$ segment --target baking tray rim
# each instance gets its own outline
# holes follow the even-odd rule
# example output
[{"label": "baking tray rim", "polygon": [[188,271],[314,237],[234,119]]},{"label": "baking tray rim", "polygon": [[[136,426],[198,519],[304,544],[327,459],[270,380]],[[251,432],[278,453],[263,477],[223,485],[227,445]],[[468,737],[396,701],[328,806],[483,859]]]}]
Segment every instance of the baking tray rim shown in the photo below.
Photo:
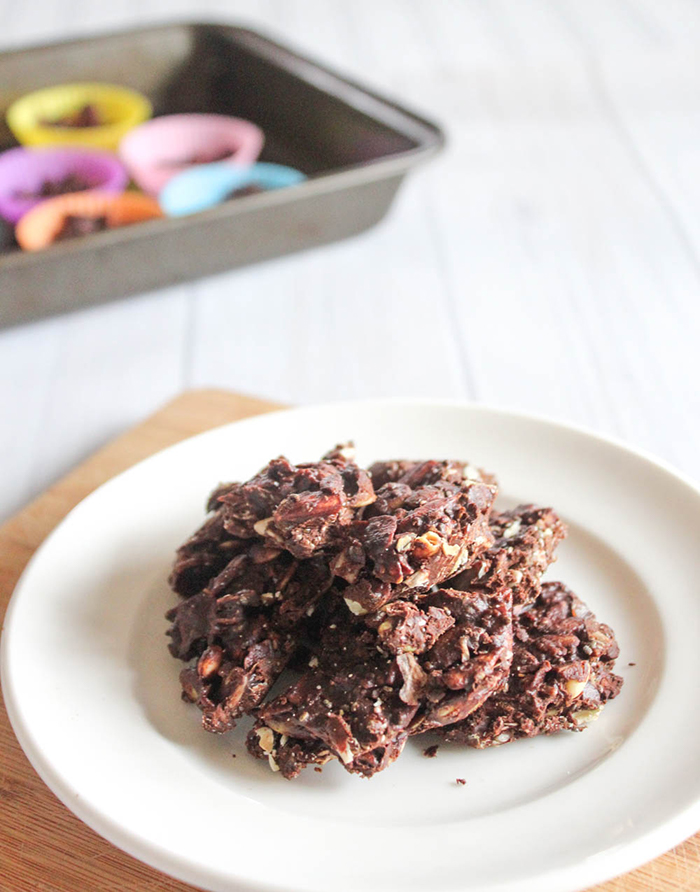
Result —
[{"label": "baking tray rim", "polygon": [[[273,53],[279,53],[317,73],[330,78],[339,85],[392,112],[421,131],[421,136],[408,135],[419,144],[411,148],[374,159],[338,168],[313,176],[293,187],[247,196],[244,202],[227,202],[198,213],[176,217],[164,217],[142,222],[137,226],[127,226],[92,234],[88,244],[82,239],[68,240],[34,252],[17,250],[0,257],[0,272],[35,264],[39,258],[53,259],[112,245],[124,244],[137,239],[229,219],[256,209],[277,204],[289,204],[305,198],[348,189],[378,180],[388,180],[401,176],[418,162],[426,160],[443,149],[446,143],[446,136],[442,128],[391,98],[378,93],[293,46],[281,43],[253,24],[239,20],[235,22],[210,18],[203,20],[184,15],[117,29],[101,29],[72,37],[46,41],[0,50],[0,66],[4,58],[79,44],[106,38],[116,38],[174,28],[220,28],[233,30],[269,61],[280,66]],[[322,87],[296,70],[290,73],[367,115],[376,118],[370,111]],[[388,127],[406,135],[397,124],[387,123]]]}]

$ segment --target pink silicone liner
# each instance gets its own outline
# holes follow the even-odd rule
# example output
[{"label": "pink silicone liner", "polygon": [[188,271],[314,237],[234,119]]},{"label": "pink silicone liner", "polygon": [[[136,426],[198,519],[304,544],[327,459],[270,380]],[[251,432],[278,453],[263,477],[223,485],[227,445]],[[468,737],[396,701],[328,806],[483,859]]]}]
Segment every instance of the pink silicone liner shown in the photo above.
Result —
[{"label": "pink silicone liner", "polygon": [[36,193],[46,181],[57,182],[72,174],[82,177],[95,189],[108,192],[120,193],[126,188],[128,176],[124,166],[114,155],[103,151],[73,148],[47,149],[33,149],[19,147],[0,153],[0,215],[13,224],[17,223],[27,212],[47,198],[20,198],[21,193]]},{"label": "pink silicone liner", "polygon": [[143,124],[128,133],[120,144],[119,153],[134,180],[144,191],[156,195],[172,177],[191,167],[190,158],[204,163],[218,159],[224,153],[231,153],[231,158],[225,162],[238,166],[246,166],[255,162],[263,148],[264,136],[260,128],[247,120],[220,115],[183,114],[159,117]]}]

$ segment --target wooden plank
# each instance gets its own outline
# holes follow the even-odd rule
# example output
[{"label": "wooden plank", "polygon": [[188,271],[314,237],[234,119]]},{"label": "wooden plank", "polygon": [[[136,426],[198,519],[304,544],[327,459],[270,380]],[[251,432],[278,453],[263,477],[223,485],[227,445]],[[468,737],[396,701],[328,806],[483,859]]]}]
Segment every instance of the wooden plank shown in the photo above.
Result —
[{"label": "wooden plank", "polygon": [[[692,0],[529,0],[402,2],[398,0],[258,0],[252,22],[390,92],[445,124],[451,144],[441,157],[409,180],[387,224],[366,237],[110,307],[0,334],[0,415],[9,434],[0,438],[0,515],[7,515],[85,454],[184,386],[242,387],[283,400],[303,403],[375,395],[459,395],[569,419],[641,445],[695,475],[698,434],[695,384],[700,374],[698,281],[700,181],[696,175],[700,114],[697,39],[700,32],[700,5]],[[3,45],[158,18],[158,0],[121,0],[105,5],[76,0],[24,5],[0,0]],[[251,16],[249,0],[212,0],[206,14],[229,18]],[[169,13],[195,16],[192,0],[173,0]],[[421,363],[405,360],[419,348]]]},{"label": "wooden plank", "polygon": [[[465,386],[453,321],[443,296],[440,258],[431,242],[430,224],[422,211],[421,173],[404,184],[389,219],[371,232],[348,241],[237,272],[228,289],[223,289],[221,276],[195,284],[192,380],[195,386],[212,380],[234,389],[244,386],[291,403],[324,402],[336,399],[402,396],[429,397],[437,392],[435,377],[423,363],[406,362],[407,351],[419,346],[423,356],[439,357],[439,388],[442,396],[474,398]],[[243,327],[259,336],[242,337]]]},{"label": "wooden plank", "polygon": [[[25,758],[11,730],[4,707],[0,705],[0,888],[9,892],[74,892],[78,889],[117,892],[183,892],[192,887],[166,877],[111,846],[68,811],[43,784]],[[222,391],[208,390],[186,392],[138,427],[111,443],[41,496],[0,529],[0,617],[4,616],[9,597],[20,573],[40,543],[73,506],[101,483],[147,456],[186,437],[218,425],[274,409],[274,404]],[[596,892],[687,892],[700,888],[700,833],[660,859],[624,877],[596,887]]]}]

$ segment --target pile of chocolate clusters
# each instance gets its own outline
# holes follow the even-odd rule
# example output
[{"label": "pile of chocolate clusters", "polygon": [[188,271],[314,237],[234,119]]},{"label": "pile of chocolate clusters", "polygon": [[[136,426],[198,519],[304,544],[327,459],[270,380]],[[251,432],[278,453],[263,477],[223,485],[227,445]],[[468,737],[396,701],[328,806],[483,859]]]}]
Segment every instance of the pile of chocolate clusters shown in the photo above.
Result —
[{"label": "pile of chocolate clusters", "polygon": [[[525,505],[509,511],[493,511],[497,487],[494,477],[462,461],[380,461],[366,470],[355,464],[353,448],[338,447],[317,463],[294,465],[281,456],[246,483],[223,484],[210,496],[206,523],[180,548],[169,582],[182,599],[168,614],[171,654],[189,664],[181,673],[183,698],[199,706],[206,731],[226,733],[242,715],[256,719],[246,741],[250,752],[290,779],[307,766],[338,760],[346,770],[369,778],[396,759],[410,736],[433,730],[449,741],[480,748],[565,729],[582,731],[620,690],[623,680],[612,672],[619,649],[613,635],[564,584],[540,581],[567,529],[552,509]],[[269,700],[269,691],[286,668],[297,674],[284,691]]]}]

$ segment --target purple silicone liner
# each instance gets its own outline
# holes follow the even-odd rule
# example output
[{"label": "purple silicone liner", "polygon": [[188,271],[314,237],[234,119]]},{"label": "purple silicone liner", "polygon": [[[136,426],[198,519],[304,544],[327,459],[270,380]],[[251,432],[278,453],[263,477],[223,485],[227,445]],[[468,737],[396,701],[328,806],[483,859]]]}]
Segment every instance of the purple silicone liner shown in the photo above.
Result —
[{"label": "purple silicone liner", "polygon": [[15,225],[22,216],[46,198],[20,198],[17,193],[33,193],[38,191],[46,181],[59,181],[72,174],[83,178],[90,183],[90,187],[118,194],[125,190],[129,178],[125,167],[117,157],[107,152],[84,149],[32,149],[20,147],[11,149],[0,154],[0,215]]}]

